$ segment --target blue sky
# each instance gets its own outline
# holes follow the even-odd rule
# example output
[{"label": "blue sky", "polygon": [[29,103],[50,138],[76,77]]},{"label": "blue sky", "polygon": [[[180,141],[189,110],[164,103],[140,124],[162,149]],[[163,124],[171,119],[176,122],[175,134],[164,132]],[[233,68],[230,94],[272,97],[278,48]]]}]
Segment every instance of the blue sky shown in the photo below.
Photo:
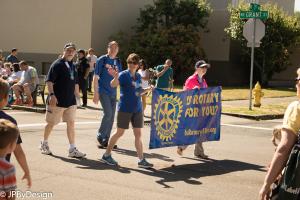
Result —
[{"label": "blue sky", "polygon": [[300,0],[295,0],[295,11],[300,11]]}]

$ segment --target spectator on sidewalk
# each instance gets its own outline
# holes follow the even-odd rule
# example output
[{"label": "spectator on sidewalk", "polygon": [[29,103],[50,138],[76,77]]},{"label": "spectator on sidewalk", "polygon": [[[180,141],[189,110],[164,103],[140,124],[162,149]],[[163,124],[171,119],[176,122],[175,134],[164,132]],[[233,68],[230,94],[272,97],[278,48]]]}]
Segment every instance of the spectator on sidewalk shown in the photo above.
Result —
[{"label": "spectator on sidewalk", "polygon": [[[139,62],[139,68],[138,72],[141,76],[142,80],[142,88],[144,89],[149,88],[150,84],[149,86],[149,71],[147,67],[146,63],[142,58]],[[146,108],[147,102],[146,103],[147,97],[147,93],[143,94],[145,95],[142,95],[143,115]]]},{"label": "spectator on sidewalk", "polygon": [[110,138],[108,146],[104,155],[103,155],[101,160],[107,164],[112,165],[117,165],[118,163],[112,158],[111,153],[114,146],[117,142],[124,134],[125,130],[129,128],[129,123],[131,122],[135,138],[135,145],[137,153],[139,159],[138,163],[138,167],[145,168],[150,168],[154,166],[151,163],[147,162],[143,154],[142,134],[141,131],[143,127],[143,114],[142,109],[141,94],[144,92],[141,86],[141,76],[137,71],[139,64],[139,57],[136,53],[131,53],[127,59],[127,63],[128,69],[124,71],[119,74],[118,70],[114,70],[113,74],[114,78],[111,82],[111,86],[115,88],[120,85],[120,100],[118,104],[117,129],[113,136]]},{"label": "spectator on sidewalk", "polygon": [[12,72],[11,71],[11,66],[12,66],[10,62],[6,62],[2,65],[4,66],[0,69],[0,74],[1,78],[5,79],[5,80],[10,76]]},{"label": "spectator on sidewalk", "polygon": [[[26,179],[28,187],[31,187],[32,184],[30,172],[27,162],[26,156],[24,152],[21,144],[22,142],[21,136],[19,135],[17,141],[16,139],[16,144],[17,144],[15,149],[13,152],[15,156],[17,161],[21,167],[24,173],[22,179]],[[8,120],[17,126],[17,121],[12,117],[5,113],[2,109],[7,105],[9,96],[9,84],[4,80],[0,78],[0,119],[3,119]],[[11,157],[11,153],[6,156],[6,160],[9,162]]]},{"label": "spectator on sidewalk", "polygon": [[89,74],[89,68],[90,66],[86,57],[85,56],[85,50],[81,49],[78,52],[78,59],[76,63],[76,65],[78,73],[79,89],[81,90],[82,94],[82,98],[83,102],[82,107],[86,107],[87,105],[87,81]]},{"label": "spectator on sidewalk", "polygon": [[20,81],[13,85],[12,88],[14,92],[16,97],[16,102],[15,100],[14,105],[19,105],[23,104],[22,97],[21,99],[21,94],[25,94],[27,98],[25,102],[28,106],[33,106],[33,102],[32,93],[34,92],[39,81],[36,69],[33,67],[28,65],[26,61],[21,61],[19,64],[20,67],[23,72],[21,77]]},{"label": "spectator on sidewalk", "polygon": [[[208,68],[210,68],[210,65],[203,60],[199,60],[195,65],[195,73],[187,79],[184,86],[184,90],[190,90],[194,89],[207,88],[208,86],[205,79],[204,80],[204,76],[206,73]],[[194,155],[194,156],[198,158],[207,159],[208,157],[204,152],[204,150],[202,142],[198,142],[195,144]],[[179,146],[177,149],[177,153],[180,155],[182,155],[184,150],[188,147],[186,146]]]},{"label": "spectator on sidewalk", "polygon": [[4,62],[5,60],[4,56],[3,55],[3,51],[4,50],[0,49],[0,62]]},{"label": "spectator on sidewalk", "polygon": [[6,61],[12,63],[12,64],[17,63],[19,63],[19,59],[17,58],[18,50],[19,49],[14,48],[11,50],[11,54],[7,56]]},{"label": "spectator on sidewalk", "polygon": [[103,116],[100,127],[97,134],[97,139],[100,145],[100,148],[106,148],[108,144],[108,140],[109,140],[114,120],[116,105],[116,88],[111,87],[110,83],[113,79],[113,75],[112,73],[116,68],[120,72],[122,71],[122,67],[120,59],[117,56],[119,49],[119,44],[115,41],[109,42],[106,55],[103,55],[97,59],[96,65],[93,82],[94,88],[94,93],[93,102],[98,105],[99,99],[103,110],[104,116]]},{"label": "spectator on sidewalk", "polygon": [[19,133],[19,131],[15,124],[9,121],[4,119],[0,119],[0,173],[0,181],[1,179],[0,186],[0,198],[1,200],[6,199],[15,199],[15,197],[11,197],[12,192],[16,190],[16,171],[14,166],[5,159],[6,156],[14,151],[16,147],[16,141],[18,137]]},{"label": "spectator on sidewalk", "polygon": [[88,59],[90,67],[90,70],[88,80],[88,91],[91,92],[92,92],[92,86],[94,71],[97,59],[97,55],[96,57],[95,52],[93,48],[90,48],[88,51],[87,59]]},{"label": "spectator on sidewalk", "polygon": [[47,84],[49,94],[47,102],[46,120],[46,124],[44,132],[44,137],[41,143],[40,148],[42,154],[49,155],[53,153],[50,150],[48,142],[49,137],[55,125],[59,123],[62,118],[67,125],[67,134],[69,142],[69,152],[68,156],[74,158],[82,158],[86,156],[86,154],[79,151],[75,144],[75,118],[77,106],[76,105],[76,96],[79,96],[78,76],[76,68],[72,61],[76,53],[76,48],[73,43],[69,43],[64,46],[63,52],[63,56],[52,63],[49,70],[46,82]]},{"label": "spectator on sidewalk", "polygon": [[169,91],[171,91],[173,87],[173,70],[171,66],[172,66],[172,60],[168,59],[167,58],[164,65],[160,65],[156,67],[156,77],[157,75],[156,88],[157,88]]},{"label": "spectator on sidewalk", "polygon": [[16,83],[21,79],[22,75],[23,72],[20,69],[20,67],[18,63],[14,63],[12,66],[13,70],[12,74],[8,77],[7,81],[8,81],[10,85],[12,85]]}]

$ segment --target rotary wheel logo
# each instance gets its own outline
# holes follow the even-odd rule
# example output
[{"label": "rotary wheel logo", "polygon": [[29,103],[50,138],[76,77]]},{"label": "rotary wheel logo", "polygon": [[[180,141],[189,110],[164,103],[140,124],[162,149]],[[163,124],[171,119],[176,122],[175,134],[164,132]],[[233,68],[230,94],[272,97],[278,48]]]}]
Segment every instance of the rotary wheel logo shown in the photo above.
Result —
[{"label": "rotary wheel logo", "polygon": [[165,95],[163,96],[159,96],[158,102],[155,106],[154,112],[155,124],[157,132],[161,140],[165,141],[169,141],[175,136],[178,126],[182,111],[182,101],[177,97]]}]

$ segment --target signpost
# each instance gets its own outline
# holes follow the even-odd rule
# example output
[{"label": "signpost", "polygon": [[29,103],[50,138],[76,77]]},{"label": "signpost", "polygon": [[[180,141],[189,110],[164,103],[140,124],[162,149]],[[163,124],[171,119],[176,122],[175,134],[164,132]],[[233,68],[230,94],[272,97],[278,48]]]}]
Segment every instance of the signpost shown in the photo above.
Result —
[{"label": "signpost", "polygon": [[265,33],[265,26],[261,20],[261,19],[264,20],[268,18],[268,11],[262,11],[260,10],[261,6],[259,4],[255,3],[251,3],[250,6],[250,10],[248,11],[241,11],[240,14],[240,18],[243,19],[248,19],[243,28],[243,35],[247,40],[248,41],[247,46],[252,48],[251,49],[251,63],[250,80],[250,84],[249,105],[249,110],[252,110],[252,92],[253,84],[252,86],[253,78],[254,57],[254,48],[260,46],[260,40],[264,37]]}]

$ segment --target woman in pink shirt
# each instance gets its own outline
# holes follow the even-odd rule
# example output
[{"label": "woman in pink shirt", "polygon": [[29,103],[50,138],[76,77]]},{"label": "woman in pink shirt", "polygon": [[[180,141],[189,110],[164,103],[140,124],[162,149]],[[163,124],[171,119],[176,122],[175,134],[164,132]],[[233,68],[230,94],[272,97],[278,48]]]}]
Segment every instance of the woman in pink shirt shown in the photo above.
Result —
[{"label": "woman in pink shirt", "polygon": [[[208,86],[205,79],[203,77],[206,73],[208,68],[210,68],[210,65],[203,60],[199,60],[195,65],[195,73],[187,79],[184,86],[184,90],[190,90],[199,88],[207,88]],[[195,148],[194,153],[195,157],[206,159],[209,158],[207,157],[209,156],[205,155],[204,150],[202,143],[203,142],[199,142],[195,144]],[[177,150],[178,155],[182,155],[183,151],[184,150],[188,147],[186,146],[179,146]]]}]

